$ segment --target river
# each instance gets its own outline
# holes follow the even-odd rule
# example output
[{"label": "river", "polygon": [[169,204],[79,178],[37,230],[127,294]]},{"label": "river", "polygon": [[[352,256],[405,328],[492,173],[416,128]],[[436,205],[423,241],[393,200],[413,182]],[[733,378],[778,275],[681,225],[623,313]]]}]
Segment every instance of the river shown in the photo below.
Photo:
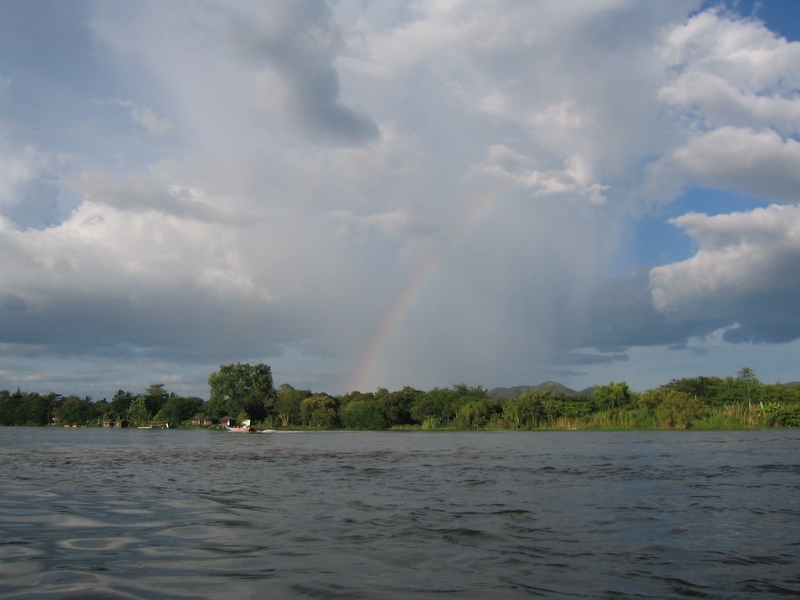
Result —
[{"label": "river", "polygon": [[459,433],[409,432],[311,432],[244,435],[202,430],[122,430],[0,427],[0,596],[7,598],[77,599],[168,598],[630,598],[766,598],[800,595],[800,431],[494,432]]}]

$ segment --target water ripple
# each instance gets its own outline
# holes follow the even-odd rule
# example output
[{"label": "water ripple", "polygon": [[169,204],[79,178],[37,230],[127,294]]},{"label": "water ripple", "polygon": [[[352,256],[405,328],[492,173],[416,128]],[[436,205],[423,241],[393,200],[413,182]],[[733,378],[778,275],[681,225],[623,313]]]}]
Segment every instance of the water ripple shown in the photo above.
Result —
[{"label": "water ripple", "polygon": [[246,436],[200,431],[120,431],[5,428],[0,433],[0,596],[6,598],[256,598],[267,597],[352,598],[415,598],[453,594],[460,598],[564,597],[569,598],[744,598],[800,595],[800,545],[795,536],[800,516],[800,433],[788,430],[764,432],[624,432],[464,434],[328,433]]}]

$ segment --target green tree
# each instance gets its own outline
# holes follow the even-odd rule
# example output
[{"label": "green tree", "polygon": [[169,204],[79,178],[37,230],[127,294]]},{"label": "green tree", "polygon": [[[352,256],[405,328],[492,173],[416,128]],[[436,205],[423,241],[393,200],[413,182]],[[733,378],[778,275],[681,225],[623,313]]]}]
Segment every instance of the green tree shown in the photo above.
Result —
[{"label": "green tree", "polygon": [[522,425],[519,409],[519,404],[516,399],[512,399],[502,398],[499,403],[502,411],[503,419],[505,420],[507,427],[514,429],[518,428]]},{"label": "green tree", "polygon": [[134,400],[134,395],[130,392],[124,391],[120,389],[114,395],[112,399],[105,408],[105,417],[114,419],[126,417],[124,416],[128,414],[132,401]]},{"label": "green tree", "polygon": [[472,387],[462,383],[448,388],[435,388],[425,393],[414,390],[413,400],[410,407],[410,417],[415,422],[429,422],[432,418],[441,423],[445,423],[454,419],[459,408],[470,404],[476,401],[491,401],[487,391],[480,387]]},{"label": "green tree", "polygon": [[595,387],[594,396],[594,401],[599,410],[606,410],[620,408],[629,404],[631,400],[631,395],[628,386],[626,382],[616,383],[612,382],[608,385]]},{"label": "green tree", "polygon": [[693,378],[673,379],[667,384],[661,387],[687,393],[699,401],[708,404],[718,404],[718,399],[721,389],[725,383],[722,379],[715,377],[698,376]]},{"label": "green tree", "polygon": [[328,428],[336,426],[338,419],[337,409],[338,405],[338,399],[323,393],[313,395],[303,400],[301,404],[301,418],[304,424],[314,427],[319,427]]},{"label": "green tree", "polygon": [[487,400],[483,399],[476,399],[460,405],[456,413],[455,420],[456,426],[461,429],[478,429],[486,425],[492,412],[492,408]]},{"label": "green tree", "polygon": [[273,380],[270,366],[260,363],[255,365],[237,363],[221,366],[219,371],[212,373],[209,377],[208,382],[211,389],[210,401],[213,407],[218,408],[225,414],[236,417],[240,412],[244,411],[255,422],[263,420],[268,413],[268,409],[272,408],[276,393],[273,386]]},{"label": "green tree", "polygon": [[700,403],[692,396],[686,392],[668,391],[664,396],[656,409],[656,414],[660,421],[670,427],[680,428],[685,429],[690,427],[692,421],[702,415],[702,408]]},{"label": "green tree", "polygon": [[180,396],[172,395],[166,402],[155,418],[156,422],[169,424],[170,427],[177,427],[197,413],[203,403],[202,399],[194,397],[185,398]]},{"label": "green tree", "polygon": [[170,394],[164,388],[164,384],[158,383],[149,386],[144,394],[146,407],[149,412],[154,415],[158,413],[170,397]]},{"label": "green tree", "polygon": [[351,401],[342,408],[340,414],[341,423],[345,428],[352,429],[375,430],[387,429],[389,425],[384,412],[380,403],[373,398],[369,399]]},{"label": "green tree", "polygon": [[409,424],[413,422],[412,413],[412,409],[417,398],[424,393],[411,387],[407,386],[401,390],[394,392],[388,392],[384,389],[379,389],[375,396],[375,400],[382,411],[385,419],[390,426]]},{"label": "green tree", "polygon": [[436,387],[428,392],[418,395],[415,399],[411,407],[411,417],[417,422],[428,422],[432,420],[441,423],[449,421],[454,418],[457,404],[457,397],[455,391],[445,388],[440,388]]},{"label": "green tree", "polygon": [[85,425],[98,422],[102,417],[101,408],[91,400],[88,396],[82,399],[76,396],[68,396],[62,400],[56,412],[59,423],[65,425]]},{"label": "green tree", "polygon": [[53,415],[59,395],[51,394],[41,395],[37,393],[22,392],[18,389],[13,395],[7,391],[0,392],[0,425],[17,425],[21,426],[30,425],[45,425],[49,424]]},{"label": "green tree", "polygon": [[750,409],[752,409],[753,401],[757,399],[762,384],[757,377],[754,369],[745,366],[740,368],[737,373],[736,382],[737,382],[744,400],[746,400]]},{"label": "green tree", "polygon": [[150,422],[152,417],[151,413],[147,410],[145,397],[141,395],[132,400],[128,409],[128,420],[135,426],[142,426]]},{"label": "green tree", "polygon": [[526,427],[536,427],[540,426],[542,421],[546,418],[545,401],[553,393],[548,391],[534,391],[529,394],[520,396],[515,400],[516,406],[515,410],[517,417],[518,423]]},{"label": "green tree", "polygon": [[285,383],[280,386],[277,392],[277,396],[273,402],[274,409],[281,421],[281,424],[285,427],[300,421],[301,405],[302,401],[312,395],[311,390],[298,390]]}]

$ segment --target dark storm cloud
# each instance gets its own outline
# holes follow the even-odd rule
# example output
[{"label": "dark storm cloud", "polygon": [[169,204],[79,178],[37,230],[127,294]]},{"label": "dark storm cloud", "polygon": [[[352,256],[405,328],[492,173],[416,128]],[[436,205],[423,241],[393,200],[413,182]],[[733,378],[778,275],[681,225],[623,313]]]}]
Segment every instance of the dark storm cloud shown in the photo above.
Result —
[{"label": "dark storm cloud", "polygon": [[32,302],[11,294],[0,299],[0,344],[17,345],[21,349],[40,346],[49,349],[49,354],[69,355],[168,357],[173,360],[225,361],[236,355],[275,356],[281,352],[281,345],[291,341],[303,324],[277,310],[243,311],[234,318],[224,307],[200,294],[188,299],[181,294],[152,294],[144,299],[116,297],[87,297],[78,293],[50,296],[46,302]]},{"label": "dark storm cloud", "polygon": [[723,316],[716,317],[685,319],[660,313],[654,308],[649,278],[647,272],[640,272],[633,276],[608,279],[597,286],[592,295],[592,303],[585,327],[573,336],[564,338],[567,347],[592,347],[607,352],[619,354],[621,350],[635,346],[654,346],[684,344],[691,336],[704,335],[732,323]]},{"label": "dark storm cloud", "polygon": [[315,0],[282,0],[271,3],[267,17],[254,18],[252,14],[231,10],[225,11],[223,29],[240,56],[258,69],[266,67],[274,70],[288,89],[289,95],[284,104],[285,110],[311,134],[345,143],[358,144],[377,138],[379,134],[377,126],[367,116],[343,104],[339,98],[340,92],[339,77],[332,63],[345,46],[328,4]]}]

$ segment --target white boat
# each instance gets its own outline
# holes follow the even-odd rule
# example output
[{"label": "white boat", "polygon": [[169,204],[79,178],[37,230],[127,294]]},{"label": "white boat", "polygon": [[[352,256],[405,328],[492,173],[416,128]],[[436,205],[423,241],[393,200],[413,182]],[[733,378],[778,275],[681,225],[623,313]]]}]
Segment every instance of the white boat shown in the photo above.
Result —
[{"label": "white boat", "polygon": [[233,432],[242,433],[246,433],[255,432],[255,429],[248,426],[225,426],[226,431]]}]

